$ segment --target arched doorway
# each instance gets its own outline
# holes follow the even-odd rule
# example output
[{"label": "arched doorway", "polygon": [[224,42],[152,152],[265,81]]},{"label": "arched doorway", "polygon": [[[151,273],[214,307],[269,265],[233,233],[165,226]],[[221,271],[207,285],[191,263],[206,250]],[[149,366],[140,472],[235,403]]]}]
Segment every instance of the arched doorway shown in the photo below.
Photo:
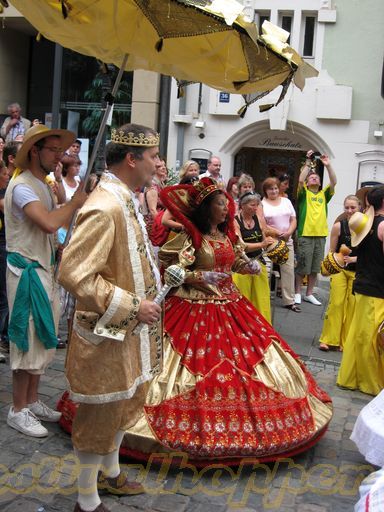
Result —
[{"label": "arched doorway", "polygon": [[[238,131],[223,144],[220,151],[231,154],[233,159],[233,175],[238,175],[245,172],[251,175],[255,181],[257,190],[261,193],[261,184],[266,177],[273,176],[278,176],[282,174],[287,174],[291,177],[290,184],[291,197],[295,197],[300,169],[305,161],[306,152],[310,149],[333,156],[330,148],[317,134],[308,128],[298,123],[289,123],[290,130],[270,130],[269,121],[265,120],[251,124]],[[317,170],[323,178],[323,165],[318,161]]]}]

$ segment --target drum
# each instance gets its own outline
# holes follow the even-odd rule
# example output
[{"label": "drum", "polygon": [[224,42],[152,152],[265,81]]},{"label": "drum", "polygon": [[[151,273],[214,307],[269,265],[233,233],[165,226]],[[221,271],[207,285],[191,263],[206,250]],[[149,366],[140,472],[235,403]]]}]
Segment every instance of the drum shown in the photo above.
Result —
[{"label": "drum", "polygon": [[340,253],[335,253],[329,252],[322,262],[321,265],[321,274],[324,276],[328,276],[336,274],[340,272],[345,266],[344,262]]},{"label": "drum", "polygon": [[287,262],[289,254],[289,248],[284,240],[277,240],[266,249],[266,255],[272,262],[276,264],[281,265]]}]

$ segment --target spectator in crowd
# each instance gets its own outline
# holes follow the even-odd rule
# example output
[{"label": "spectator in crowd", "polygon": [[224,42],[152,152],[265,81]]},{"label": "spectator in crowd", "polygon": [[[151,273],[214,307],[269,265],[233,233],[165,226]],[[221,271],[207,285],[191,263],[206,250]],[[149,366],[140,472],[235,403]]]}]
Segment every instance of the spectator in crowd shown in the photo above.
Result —
[{"label": "spectator in crowd", "polygon": [[325,241],[328,234],[327,215],[327,205],[333,195],[337,180],[328,156],[324,154],[318,158],[327,170],[330,183],[322,190],[321,185],[321,178],[311,165],[316,162],[314,153],[311,149],[307,154],[307,159],[300,172],[299,179],[297,200],[298,212],[298,248],[296,274],[296,285],[295,304],[301,304],[301,289],[304,276],[309,276],[304,300],[319,307],[321,303],[313,294],[314,289],[322,260],[324,256]]},{"label": "spectator in crowd", "polygon": [[265,220],[260,209],[258,208],[261,199],[259,194],[250,191],[242,195],[239,200],[239,213],[235,217],[235,225],[236,231],[241,237],[245,245],[245,252],[249,258],[258,258],[261,268],[261,272],[259,275],[234,273],[232,276],[234,282],[240,290],[241,294],[247,298],[269,323],[271,323],[271,315],[270,292],[267,270],[265,261],[262,256],[262,250],[275,241],[270,237],[264,237],[263,230],[266,226]]},{"label": "spectator in crowd", "polygon": [[290,180],[291,178],[289,174],[285,173],[284,174],[280,174],[278,177],[279,183],[280,196],[283,197],[288,198],[295,207],[295,203],[294,200],[289,194]]},{"label": "spectator in crowd", "polygon": [[5,143],[14,140],[19,136],[24,137],[25,132],[29,129],[31,125],[31,121],[21,116],[21,106],[17,103],[13,103],[8,106],[8,112],[9,116],[5,119],[0,131],[1,136],[5,139]]},{"label": "spectator in crowd", "polygon": [[6,249],[5,234],[4,211],[4,196],[9,180],[8,168],[5,165],[4,161],[0,160],[0,334],[1,338],[0,353],[0,363],[5,362],[6,358],[5,353],[8,352],[7,326],[8,318],[8,303],[6,289]]},{"label": "spectator in crowd", "polygon": [[8,170],[9,177],[11,178],[16,168],[15,161],[16,155],[22,143],[14,141],[13,141],[6,143],[4,148],[3,155],[3,159]]},{"label": "spectator in crowd", "polygon": [[236,205],[236,207],[238,207],[239,199],[239,195],[238,184],[239,178],[238,176],[234,176],[229,179],[227,186],[227,190],[228,194],[232,197]]},{"label": "spectator in crowd", "polygon": [[384,186],[371,188],[367,196],[370,207],[365,213],[357,212],[353,214],[349,222],[352,246],[357,248],[356,276],[353,285],[353,292],[355,296],[355,309],[344,347],[342,360],[337,380],[339,386],[350,389],[357,389],[364,393],[376,395],[384,388],[384,342],[383,338],[384,324]]},{"label": "spectator in crowd", "polygon": [[0,138],[0,161],[4,161],[4,157],[3,153],[5,144],[5,141],[3,137],[1,135]]},{"label": "spectator in crowd", "polygon": [[[356,257],[354,249],[350,254],[344,256],[344,260],[345,268],[330,277],[330,293],[328,307],[325,315],[323,327],[319,342],[319,349],[323,351],[328,351],[330,347],[342,350],[354,312],[355,304],[355,297],[352,293],[352,285],[355,277]],[[355,195],[348,195],[344,201],[344,210],[345,218],[335,222],[331,230],[330,239],[330,251],[333,253],[338,252],[342,244],[352,249],[351,242],[351,236],[348,221],[354,213],[360,210],[360,200]]]},{"label": "spectator in crowd", "polygon": [[247,192],[255,192],[255,183],[252,177],[246,173],[242,173],[239,178],[237,185],[238,185],[238,193],[240,198],[243,195]]},{"label": "spectator in crowd", "polygon": [[81,146],[82,144],[81,140],[77,139],[76,139],[72,145],[70,147],[67,152],[67,155],[72,156],[78,159],[79,159],[79,155],[81,150]]},{"label": "spectator in crowd", "polygon": [[180,170],[179,173],[179,182],[181,183],[185,183],[192,178],[197,178],[199,175],[200,171],[200,167],[198,163],[196,161],[192,160],[187,160],[183,165]]},{"label": "spectator in crowd", "polygon": [[212,156],[208,161],[207,167],[207,171],[199,176],[201,177],[199,178],[208,177],[215,179],[218,184],[219,184],[221,188],[225,188],[226,184],[224,179],[220,172],[221,170],[221,159],[217,156]]},{"label": "spectator in crowd", "polygon": [[79,174],[81,163],[77,156],[64,155],[61,161],[62,167],[62,181],[66,196],[65,202],[69,202],[73,195],[78,188],[81,181],[79,177]]},{"label": "spectator in crowd", "polygon": [[86,195],[81,189],[76,192],[71,201],[59,209],[55,209],[54,197],[46,180],[47,175],[54,170],[65,150],[74,141],[74,134],[67,130],[50,130],[40,123],[27,131],[22,147],[17,154],[15,162],[20,172],[9,184],[5,196],[5,218],[7,238],[7,292],[10,315],[9,327],[10,351],[10,364],[13,374],[13,404],[9,411],[7,421],[9,426],[27,435],[34,437],[46,437],[49,431],[39,421],[58,421],[61,414],[50,408],[38,398],[38,389],[40,377],[54,356],[57,343],[57,326],[59,310],[58,286],[55,281],[53,269],[56,253],[55,233],[60,226],[69,222],[74,213],[85,201]]},{"label": "spectator in crowd", "polygon": [[300,313],[301,309],[295,302],[295,286],[294,263],[294,250],[292,236],[297,226],[295,210],[290,200],[286,197],[280,197],[279,179],[271,177],[264,180],[262,186],[264,197],[262,201],[264,216],[268,227],[273,229],[276,237],[285,241],[289,250],[287,262],[280,266],[281,293],[283,306],[293,312]]}]

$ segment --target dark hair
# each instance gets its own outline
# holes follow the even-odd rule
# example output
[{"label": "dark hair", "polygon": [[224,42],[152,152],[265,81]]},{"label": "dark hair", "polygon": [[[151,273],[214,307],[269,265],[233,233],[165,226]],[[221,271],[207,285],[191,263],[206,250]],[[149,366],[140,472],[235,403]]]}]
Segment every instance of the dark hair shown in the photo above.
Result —
[{"label": "dark hair", "polygon": [[266,191],[276,185],[278,188],[279,186],[279,182],[277,178],[271,177],[266,179],[265,179],[262,184],[262,188],[264,196],[268,196],[267,195]]},{"label": "dark hair", "polygon": [[77,157],[70,155],[64,155],[62,159],[61,160],[62,166],[63,164],[62,174],[65,178],[67,176],[68,170],[70,167],[81,163],[80,161]]},{"label": "dark hair", "polygon": [[[216,190],[208,195],[198,207],[194,211],[191,216],[191,220],[202,234],[207,234],[211,230],[210,217],[210,210],[213,199],[217,196],[221,194],[225,196],[225,193],[221,190]],[[227,220],[217,226],[218,230],[225,232],[227,225]]]},{"label": "dark hair", "polygon": [[17,157],[16,156],[17,152],[21,144],[19,142],[13,141],[9,141],[11,142],[6,143],[4,147],[3,154],[3,158],[6,166],[8,166],[9,162],[9,156]]},{"label": "dark hair", "polygon": [[367,199],[370,205],[373,206],[375,211],[379,210],[382,206],[384,198],[384,185],[374,187],[369,191],[367,195]]},{"label": "dark hair", "polygon": [[[144,152],[150,146],[130,146],[125,144],[110,142],[106,147],[106,163],[107,167],[121,163],[129,152],[138,160],[141,160]],[[126,135],[132,132],[136,137],[142,132],[145,136],[150,135],[157,135],[156,131],[148,127],[135,124],[126,124],[117,129],[118,132],[122,132]]]},{"label": "dark hair", "polygon": [[77,139],[71,144],[74,145],[72,144],[77,144],[81,146],[82,145],[82,141],[78,139]]},{"label": "dark hair", "polygon": [[290,175],[286,173],[279,175],[278,178],[280,182],[280,183],[286,181],[290,180]]},{"label": "dark hair", "polygon": [[194,182],[199,180],[199,178],[198,176],[194,176],[192,177],[183,177],[179,182],[179,184],[190,184]]}]

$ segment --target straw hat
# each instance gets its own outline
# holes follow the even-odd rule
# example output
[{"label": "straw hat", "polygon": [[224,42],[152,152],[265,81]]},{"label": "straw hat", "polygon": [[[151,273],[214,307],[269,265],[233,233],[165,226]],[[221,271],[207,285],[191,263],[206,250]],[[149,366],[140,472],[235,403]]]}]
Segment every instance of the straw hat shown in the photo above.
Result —
[{"label": "straw hat", "polygon": [[374,210],[373,206],[370,206],[365,213],[359,212],[355,212],[351,217],[349,221],[349,226],[351,233],[351,245],[354,247],[360,244],[369,232],[372,226],[374,218]]},{"label": "straw hat", "polygon": [[30,165],[29,152],[34,144],[40,140],[52,136],[56,136],[60,138],[60,146],[65,151],[76,139],[75,133],[68,130],[60,129],[50,129],[41,123],[32,127],[26,131],[22,145],[17,154],[15,160],[15,166],[23,170],[27,169]]}]

